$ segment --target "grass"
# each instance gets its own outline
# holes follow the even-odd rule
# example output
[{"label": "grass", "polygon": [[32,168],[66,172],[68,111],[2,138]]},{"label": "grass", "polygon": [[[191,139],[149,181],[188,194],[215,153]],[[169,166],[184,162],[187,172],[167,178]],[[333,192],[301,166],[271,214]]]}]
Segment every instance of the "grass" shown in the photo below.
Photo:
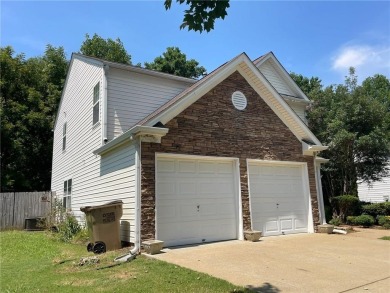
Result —
[{"label": "grass", "polygon": [[390,236],[384,236],[378,239],[385,240],[390,240]]},{"label": "grass", "polygon": [[1,254],[0,261],[0,292],[7,292],[142,292],[248,292],[250,290],[235,286],[223,280],[164,262],[139,256],[133,261],[114,266],[113,258],[124,253],[124,250],[106,253],[98,256],[100,263],[80,266],[79,262],[82,257],[94,256],[87,252],[84,245],[63,243],[52,237],[48,232],[5,231],[0,233]]}]

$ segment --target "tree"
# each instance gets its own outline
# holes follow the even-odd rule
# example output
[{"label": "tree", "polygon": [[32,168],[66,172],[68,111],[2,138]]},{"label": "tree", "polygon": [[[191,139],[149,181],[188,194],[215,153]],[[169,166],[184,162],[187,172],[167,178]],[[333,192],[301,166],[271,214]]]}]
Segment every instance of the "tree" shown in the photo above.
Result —
[{"label": "tree", "polygon": [[105,39],[96,34],[91,38],[87,33],[86,38],[82,44],[80,50],[81,53],[88,56],[99,58],[106,60],[126,64],[131,64],[131,56],[127,52],[123,44],[119,38],[112,40],[111,38]]},{"label": "tree", "polygon": [[[180,25],[180,29],[188,27],[188,31],[189,30],[199,31],[201,33],[204,31],[208,32],[214,29],[215,20],[219,18],[224,19],[227,14],[226,10],[230,7],[229,0],[211,0],[207,1],[191,0],[175,0],[180,4],[186,3],[185,4],[189,5],[189,9],[185,10],[184,13],[183,23]],[[165,0],[164,4],[166,11],[170,9],[172,4],[172,0]]]},{"label": "tree", "polygon": [[53,124],[65,78],[68,64],[63,47],[56,48],[48,45],[43,57],[30,58],[26,60],[23,54],[16,55],[11,46],[0,48],[1,85],[1,121],[2,125],[1,138],[1,191],[19,191],[50,190],[51,173]]},{"label": "tree", "polygon": [[314,77],[308,78],[300,74],[298,74],[291,72],[290,75],[291,77],[300,88],[310,99],[314,99],[320,94],[322,90],[323,85],[322,87],[321,81],[318,77]]},{"label": "tree", "polygon": [[198,66],[199,64],[195,59],[187,60],[186,55],[180,51],[180,49],[176,47],[168,47],[166,51],[162,56],[155,58],[153,62],[150,63],[144,62],[145,68],[172,74],[179,76],[191,78],[197,78],[206,75],[206,69],[202,66]]},{"label": "tree", "polygon": [[[316,96],[312,96],[313,102],[308,111],[308,119],[310,128],[323,144],[328,145],[329,149],[320,154],[330,160],[328,164],[323,165],[323,181],[324,193],[330,201],[333,197],[346,194],[357,194],[357,182],[361,181],[370,183],[379,180],[388,174],[387,161],[390,155],[389,135],[390,129],[390,113],[385,102],[390,96],[389,82],[385,76],[378,76],[366,79],[360,87],[357,83],[357,78],[352,68],[343,85],[330,86],[319,92]],[[302,90],[308,90],[304,86]]]}]

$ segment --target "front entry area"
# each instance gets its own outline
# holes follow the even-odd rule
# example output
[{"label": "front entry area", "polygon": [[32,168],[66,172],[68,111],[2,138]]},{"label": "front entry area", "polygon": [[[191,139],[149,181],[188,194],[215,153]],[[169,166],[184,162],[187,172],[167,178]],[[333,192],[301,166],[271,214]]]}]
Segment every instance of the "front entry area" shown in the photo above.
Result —
[{"label": "front entry area", "polygon": [[311,211],[309,198],[309,189],[307,181],[306,165],[298,162],[277,162],[250,160],[248,163],[250,200],[252,224],[252,229],[262,231],[264,236],[278,235],[298,233],[304,233],[309,231],[309,219],[311,215],[308,211]]},{"label": "front entry area", "polygon": [[193,156],[185,156],[161,154],[156,154],[156,239],[163,240],[165,246],[171,246],[191,244],[234,239],[238,239],[238,208],[239,204],[238,195],[238,178],[235,159]]}]

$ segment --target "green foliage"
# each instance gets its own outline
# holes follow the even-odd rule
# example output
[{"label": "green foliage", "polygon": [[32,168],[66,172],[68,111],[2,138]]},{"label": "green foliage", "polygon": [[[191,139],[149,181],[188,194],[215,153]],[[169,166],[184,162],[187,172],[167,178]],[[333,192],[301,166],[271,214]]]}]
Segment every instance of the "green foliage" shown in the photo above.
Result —
[{"label": "green foliage", "polygon": [[354,221],[355,225],[359,225],[365,227],[369,227],[373,225],[374,225],[375,221],[374,217],[373,217],[369,215],[361,215],[356,217],[355,217]]},{"label": "green foliage", "polygon": [[390,240],[390,236],[384,236],[378,239],[385,240]]},{"label": "green foliage", "polygon": [[185,54],[181,52],[178,47],[168,47],[166,51],[160,56],[156,58],[151,63],[145,62],[145,68],[158,71],[167,73],[179,76],[191,78],[197,78],[206,75],[206,70],[203,66],[199,66],[199,64],[196,60],[192,59],[188,60]]},{"label": "green foliage", "polygon": [[46,190],[50,189],[53,134],[52,131],[68,65],[63,47],[54,47],[48,44],[44,56],[26,59],[23,54],[16,54],[10,46],[0,48],[0,65],[1,71],[0,94],[1,103],[0,116],[2,125],[1,130],[1,191],[23,191]]},{"label": "green foliage", "polygon": [[338,218],[334,218],[330,220],[329,223],[330,224],[336,226],[340,226],[342,223],[342,221]]},{"label": "green foliage", "polygon": [[356,225],[356,216],[347,216],[347,218],[346,223],[350,225]]},{"label": "green foliage", "polygon": [[379,225],[386,229],[390,229],[390,216],[386,216],[380,215],[378,216],[377,217],[377,221],[378,225]]},{"label": "green foliage", "polygon": [[333,205],[332,199],[336,196],[346,194],[357,195],[357,181],[370,183],[379,180],[388,174],[387,164],[390,153],[390,82],[384,75],[377,75],[365,79],[360,87],[357,82],[357,77],[352,67],[349,76],[347,76],[344,84],[330,86],[322,89],[319,78],[308,78],[292,73],[292,77],[305,93],[314,101],[308,108],[307,116],[310,128],[323,144],[329,146],[328,150],[321,152],[321,156],[330,159],[329,163],[322,165],[322,182],[325,199]]},{"label": "green foliage", "polygon": [[379,215],[381,215],[390,216],[390,202],[385,202],[381,203],[377,203],[367,204],[362,206],[362,213],[376,217]]},{"label": "green foliage", "polygon": [[341,195],[343,196],[338,196],[333,199],[333,202],[336,208],[339,212],[339,216],[343,221],[348,216],[352,216],[358,214],[359,212],[360,204],[359,206],[360,201],[359,201],[358,197],[351,195]]},{"label": "green foliage", "polygon": [[60,240],[64,242],[69,242],[80,232],[81,232],[82,228],[79,224],[77,220],[72,214],[68,213],[66,213],[63,221],[59,223],[58,228],[58,235]]},{"label": "green foliage", "polygon": [[[189,9],[185,10],[184,13],[183,23],[180,25],[180,29],[188,28],[188,30],[199,31],[200,33],[203,31],[209,32],[209,31],[214,29],[215,20],[219,18],[224,19],[227,14],[227,9],[230,7],[229,0],[211,0],[207,1],[191,0],[176,0],[176,3],[189,5]],[[172,0],[165,0],[164,5],[166,10],[170,9],[172,4]]]},{"label": "green foliage", "polygon": [[82,44],[80,50],[81,53],[85,55],[102,59],[115,62],[126,64],[131,64],[131,56],[127,52],[123,44],[119,38],[113,40],[110,38],[104,39],[95,33],[92,38],[86,33],[86,38]]}]

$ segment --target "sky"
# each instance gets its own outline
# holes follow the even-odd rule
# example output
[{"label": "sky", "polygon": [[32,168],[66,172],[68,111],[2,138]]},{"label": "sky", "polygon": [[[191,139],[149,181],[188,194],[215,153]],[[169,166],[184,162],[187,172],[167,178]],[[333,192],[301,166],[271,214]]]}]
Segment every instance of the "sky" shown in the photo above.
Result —
[{"label": "sky", "polygon": [[43,55],[47,44],[55,46],[63,46],[69,59],[72,52],[78,52],[87,32],[91,37],[95,33],[104,38],[120,39],[131,56],[133,64],[153,61],[155,57],[160,56],[169,46],[176,46],[191,59],[195,59],[210,72],[244,51],[253,60],[271,50],[288,72],[294,72],[309,77],[319,77],[324,85],[343,83],[351,65],[355,67],[359,82],[375,74],[382,74],[390,78],[390,1],[247,1],[231,0],[226,19],[216,21],[214,30],[209,33],[201,33],[179,29],[186,7],[173,1],[171,10],[166,11],[162,1],[1,1],[0,46],[12,46],[16,53],[24,53],[26,58]]}]

